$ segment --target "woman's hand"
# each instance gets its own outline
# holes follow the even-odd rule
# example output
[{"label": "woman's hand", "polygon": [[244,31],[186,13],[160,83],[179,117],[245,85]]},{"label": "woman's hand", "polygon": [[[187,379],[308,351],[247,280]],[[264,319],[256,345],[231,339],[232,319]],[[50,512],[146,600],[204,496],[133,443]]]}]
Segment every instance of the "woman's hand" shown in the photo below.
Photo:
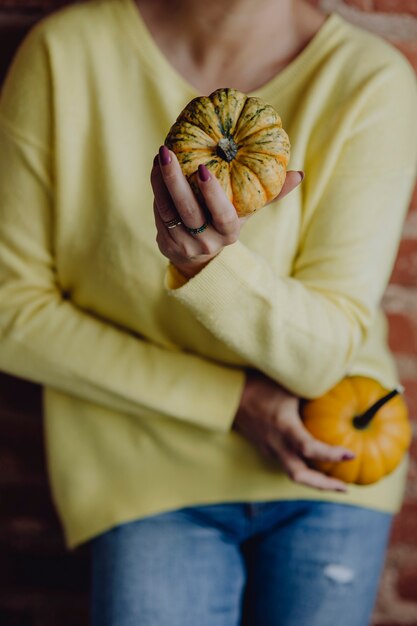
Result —
[{"label": "woman's hand", "polygon": [[354,458],[354,454],[349,450],[340,446],[332,446],[315,439],[304,427],[298,412],[299,399],[262,374],[252,371],[248,373],[240,405],[232,427],[251,442],[266,456],[278,460],[289,477],[295,482],[319,489],[346,492],[347,488],[344,482],[327,476],[309,466],[307,462],[316,460],[334,462],[347,461]]},{"label": "woman's hand", "polygon": [[[236,242],[239,237],[241,226],[247,218],[239,218],[234,207],[227,197],[220,184],[204,165],[199,166],[198,184],[210,214],[209,219],[197,200],[181,169],[175,154],[163,145],[159,152],[159,159],[155,158],[151,174],[151,181],[154,193],[154,209],[157,231],[157,242],[160,250],[186,278],[190,278],[196,274],[226,246]],[[284,186],[278,197],[281,198],[297,186],[302,180],[302,175],[298,172],[288,172]]]}]

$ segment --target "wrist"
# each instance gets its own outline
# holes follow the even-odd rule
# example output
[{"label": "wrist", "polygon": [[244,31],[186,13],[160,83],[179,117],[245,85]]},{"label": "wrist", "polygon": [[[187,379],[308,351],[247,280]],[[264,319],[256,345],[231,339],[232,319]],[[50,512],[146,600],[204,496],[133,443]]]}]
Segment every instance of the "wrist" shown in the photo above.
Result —
[{"label": "wrist", "polygon": [[192,278],[205,268],[217,255],[217,254],[208,258],[203,261],[186,263],[172,263],[176,270],[183,276],[188,279]]}]

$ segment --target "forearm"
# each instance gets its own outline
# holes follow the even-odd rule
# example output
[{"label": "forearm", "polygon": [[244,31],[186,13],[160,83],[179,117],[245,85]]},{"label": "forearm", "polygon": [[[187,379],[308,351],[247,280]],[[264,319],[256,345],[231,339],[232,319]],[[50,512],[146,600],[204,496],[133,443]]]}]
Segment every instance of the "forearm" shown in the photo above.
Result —
[{"label": "forearm", "polygon": [[308,289],[295,279],[277,277],[267,263],[240,243],[226,249],[201,272],[178,289],[170,291],[171,295],[181,302],[217,337],[253,367],[263,372],[297,395],[307,397],[319,395],[338,381],[344,374],[361,340],[361,313],[366,326],[366,311],[361,312],[352,303],[336,299]]},{"label": "forearm", "polygon": [[382,175],[371,182],[365,173],[333,175],[304,239],[290,277],[281,276],[267,259],[239,242],[225,249],[191,280],[181,283],[168,268],[166,284],[171,296],[181,302],[211,332],[252,366],[263,372],[297,395],[311,397],[321,395],[347,374],[358,350],[370,327],[391,273],[414,180],[414,167]]},{"label": "forearm", "polygon": [[0,369],[119,411],[136,416],[159,414],[192,423],[205,428],[224,431],[230,428],[238,405],[244,378],[243,373],[188,354],[163,349],[85,312],[53,292],[46,293],[27,287],[25,296],[21,285],[10,282],[0,287]]}]

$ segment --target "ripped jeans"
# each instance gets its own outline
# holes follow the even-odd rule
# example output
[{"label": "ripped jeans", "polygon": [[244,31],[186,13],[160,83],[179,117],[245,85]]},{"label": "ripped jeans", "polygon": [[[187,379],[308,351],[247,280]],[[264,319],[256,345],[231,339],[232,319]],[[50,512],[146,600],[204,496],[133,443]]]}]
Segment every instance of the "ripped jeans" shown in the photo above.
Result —
[{"label": "ripped jeans", "polygon": [[370,623],[392,519],[392,515],[350,505],[311,501],[281,501],[275,502],[217,504],[185,508],[123,524],[91,540],[92,572],[92,626],[335,626],[366,626]]}]

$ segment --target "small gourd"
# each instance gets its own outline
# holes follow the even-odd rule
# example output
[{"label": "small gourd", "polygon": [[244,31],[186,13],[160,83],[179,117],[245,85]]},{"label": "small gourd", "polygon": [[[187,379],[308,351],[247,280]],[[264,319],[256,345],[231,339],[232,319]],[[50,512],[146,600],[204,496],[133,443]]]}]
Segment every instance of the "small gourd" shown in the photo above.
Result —
[{"label": "small gourd", "polygon": [[286,169],[290,155],[290,144],[287,134],[283,129],[280,117],[273,107],[256,97],[249,97],[234,88],[218,89],[208,96],[197,97],[190,102],[180,114],[165,139],[165,145],[176,154],[182,170],[197,197],[202,201],[202,197],[197,182],[197,172],[199,164],[204,164],[219,181],[240,217],[246,216],[258,210],[278,195],[285,181]]},{"label": "small gourd", "polygon": [[356,454],[353,460],[332,463],[326,462],[314,462],[315,466],[324,473],[349,483],[364,485],[374,483],[390,473],[398,466],[411,441],[411,430],[406,403],[400,394],[401,388],[388,391],[376,381],[366,377],[355,376],[345,378],[327,393],[319,398],[301,402],[301,416],[305,426],[315,438],[332,445],[342,445]]}]

